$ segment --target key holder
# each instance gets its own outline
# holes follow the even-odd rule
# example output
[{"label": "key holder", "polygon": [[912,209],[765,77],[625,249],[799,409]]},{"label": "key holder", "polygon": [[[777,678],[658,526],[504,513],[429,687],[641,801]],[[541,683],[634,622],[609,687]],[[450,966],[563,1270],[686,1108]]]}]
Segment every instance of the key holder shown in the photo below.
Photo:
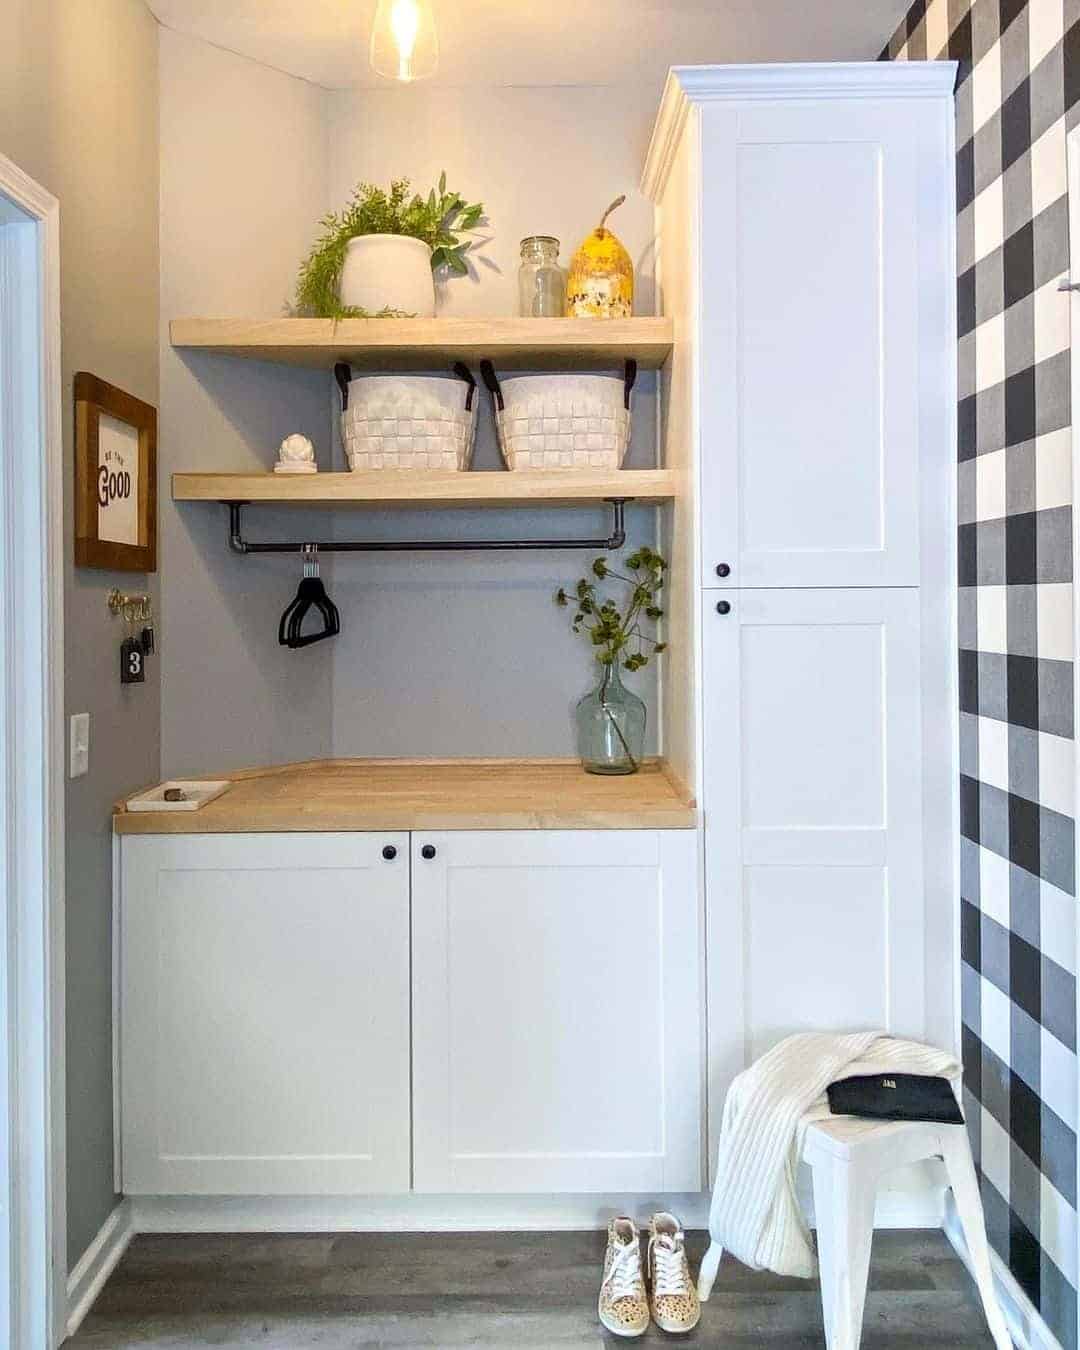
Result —
[{"label": "key holder", "polygon": [[114,587],[108,594],[106,598],[109,611],[114,617],[122,615],[127,622],[148,621],[153,618],[152,602],[149,593],[124,593]]},{"label": "key holder", "polygon": [[[121,645],[121,683],[141,683],[144,678],[144,658],[155,651],[152,599],[147,592],[125,593],[114,587],[106,597],[109,612],[115,617],[122,617],[127,631]],[[137,636],[135,630],[141,624],[141,630]],[[137,650],[138,659],[134,658]]]}]

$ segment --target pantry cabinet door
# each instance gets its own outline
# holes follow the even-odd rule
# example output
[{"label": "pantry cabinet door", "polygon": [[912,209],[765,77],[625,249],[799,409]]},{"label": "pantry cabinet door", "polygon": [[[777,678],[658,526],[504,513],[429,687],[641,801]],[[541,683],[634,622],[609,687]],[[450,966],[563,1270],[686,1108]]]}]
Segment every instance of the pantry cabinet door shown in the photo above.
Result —
[{"label": "pantry cabinet door", "polygon": [[[409,859],[407,834],[289,834],[218,836],[130,836],[122,839],[121,954],[122,1189],[128,1194],[339,1194],[409,1190]],[[387,845],[397,849],[393,860],[382,857]]]},{"label": "pantry cabinet door", "polygon": [[414,1187],[419,1191],[475,1193],[697,1191],[701,1183],[701,1006],[696,831],[471,832],[413,834],[413,974]]},{"label": "pantry cabinet door", "polygon": [[941,304],[919,311],[922,298],[948,294],[947,251],[938,232],[920,241],[920,194],[950,190],[939,109],[919,100],[813,100],[707,105],[702,112],[701,463],[704,585],[778,587],[917,585],[919,536],[920,340],[934,343],[947,367]]},{"label": "pantry cabinet door", "polygon": [[922,859],[921,719],[918,592],[909,590],[733,591],[724,597],[730,612],[705,611],[705,818],[709,948],[710,1118],[716,1124],[730,1079],[789,1033],[882,1028],[917,1038],[923,1034],[925,937]]}]

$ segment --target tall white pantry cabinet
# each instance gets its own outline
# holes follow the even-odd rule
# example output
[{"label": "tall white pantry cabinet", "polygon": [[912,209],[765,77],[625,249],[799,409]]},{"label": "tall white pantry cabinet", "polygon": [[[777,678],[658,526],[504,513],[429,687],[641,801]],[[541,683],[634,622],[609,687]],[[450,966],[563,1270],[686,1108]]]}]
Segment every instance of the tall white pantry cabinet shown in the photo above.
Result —
[{"label": "tall white pantry cabinet", "polygon": [[699,795],[704,817],[710,1154],[730,1078],[785,1034],[802,1029],[878,1027],[954,1045],[954,851],[955,338],[953,65],[948,62],[679,68],[670,73],[645,169],[644,188],[658,206],[662,308],[676,323],[676,348],[663,387],[667,462],[686,475],[664,539],[676,577],[695,578],[671,596],[673,655],[666,686],[666,754]]}]

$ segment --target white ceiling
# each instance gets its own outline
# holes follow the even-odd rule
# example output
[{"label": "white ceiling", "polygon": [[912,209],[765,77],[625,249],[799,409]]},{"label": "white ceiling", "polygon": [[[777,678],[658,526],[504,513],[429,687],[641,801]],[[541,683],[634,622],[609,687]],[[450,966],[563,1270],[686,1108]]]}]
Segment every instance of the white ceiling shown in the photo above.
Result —
[{"label": "white ceiling", "polygon": [[[877,56],[908,6],[906,0],[434,0],[441,47],[440,70],[434,82],[446,85],[528,85],[625,83],[645,79],[658,83],[669,65],[751,61],[872,59]],[[367,66],[367,42],[376,0],[146,0],[160,23],[329,88],[386,86]]]}]

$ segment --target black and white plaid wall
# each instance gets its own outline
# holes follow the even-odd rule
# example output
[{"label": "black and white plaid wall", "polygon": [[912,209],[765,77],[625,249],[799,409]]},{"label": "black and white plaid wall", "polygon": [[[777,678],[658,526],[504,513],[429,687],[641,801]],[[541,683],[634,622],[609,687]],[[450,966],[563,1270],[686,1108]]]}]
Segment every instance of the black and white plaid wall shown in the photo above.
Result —
[{"label": "black and white plaid wall", "polygon": [[957,103],[959,391],[959,565],[960,599],[962,1014],[966,1113],[980,1170],[990,1240],[1061,1345],[1077,1347],[1077,1121],[1076,990],[1077,915],[1074,868],[1074,753],[1069,303],[1056,287],[1069,268],[1065,136],[1080,119],[1080,0],[916,0],[881,59],[958,59]]}]

